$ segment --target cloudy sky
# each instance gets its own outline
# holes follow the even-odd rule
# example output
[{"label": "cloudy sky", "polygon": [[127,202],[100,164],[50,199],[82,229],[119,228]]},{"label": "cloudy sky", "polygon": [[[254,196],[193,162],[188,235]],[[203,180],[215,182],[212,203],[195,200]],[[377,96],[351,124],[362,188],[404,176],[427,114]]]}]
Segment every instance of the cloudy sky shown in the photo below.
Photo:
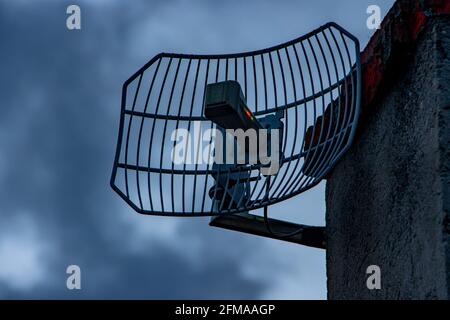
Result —
[{"label": "cloudy sky", "polygon": [[[108,187],[117,136],[122,83],[158,52],[204,53],[228,53],[259,49],[295,38],[329,21],[335,21],[356,35],[364,47],[373,32],[366,27],[367,7],[372,4],[379,5],[384,15],[394,0],[345,0],[245,1],[142,0],[124,1],[0,0],[0,98],[0,298],[52,298],[75,299],[81,298],[226,299],[326,299],[325,252],[316,249],[210,228],[207,219],[185,219],[145,217],[135,213]],[[324,184],[271,210],[276,217],[305,224],[324,225],[324,188]],[[66,7],[74,3],[81,7],[82,30],[70,31],[66,28]],[[82,289],[70,291],[66,288],[66,267],[73,264],[79,265],[82,273]]]}]

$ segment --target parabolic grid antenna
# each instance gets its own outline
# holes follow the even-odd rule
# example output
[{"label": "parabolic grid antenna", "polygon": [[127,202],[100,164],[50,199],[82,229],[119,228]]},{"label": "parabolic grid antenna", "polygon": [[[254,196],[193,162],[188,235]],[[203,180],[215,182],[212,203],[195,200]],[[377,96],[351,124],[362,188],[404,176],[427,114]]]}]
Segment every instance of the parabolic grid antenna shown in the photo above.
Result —
[{"label": "parabolic grid antenna", "polygon": [[[227,216],[245,213],[286,200],[317,185],[348,149],[354,137],[360,109],[361,73],[359,43],[355,37],[335,23],[329,23],[314,31],[287,43],[262,50],[238,54],[216,55],[158,54],[123,84],[119,135],[111,182],[112,188],[139,213],[151,215],[174,216]],[[249,161],[262,140],[267,142],[267,152],[272,162],[278,162],[278,170],[269,170],[270,164],[257,157],[257,161]],[[266,136],[246,136],[244,141],[228,134],[226,129],[253,129],[257,132],[266,128]],[[237,160],[240,151],[245,161]],[[224,137],[219,144],[218,136]],[[222,162],[217,159],[221,153]]]}]

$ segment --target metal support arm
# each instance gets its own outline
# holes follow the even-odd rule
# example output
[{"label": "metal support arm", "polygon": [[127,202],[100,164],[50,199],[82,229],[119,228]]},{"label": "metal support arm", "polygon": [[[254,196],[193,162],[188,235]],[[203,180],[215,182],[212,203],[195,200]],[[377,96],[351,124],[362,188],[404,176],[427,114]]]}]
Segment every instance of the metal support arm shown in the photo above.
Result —
[{"label": "metal support arm", "polygon": [[274,239],[284,241],[290,242],[307,246],[322,249],[326,249],[326,240],[325,227],[308,226],[296,224],[269,218],[268,221],[274,230],[288,234],[300,230],[296,235],[286,238],[278,237],[269,232],[266,227],[263,217],[258,216],[245,213],[239,213],[241,214],[218,216],[212,218],[209,225],[215,227],[241,232]]}]

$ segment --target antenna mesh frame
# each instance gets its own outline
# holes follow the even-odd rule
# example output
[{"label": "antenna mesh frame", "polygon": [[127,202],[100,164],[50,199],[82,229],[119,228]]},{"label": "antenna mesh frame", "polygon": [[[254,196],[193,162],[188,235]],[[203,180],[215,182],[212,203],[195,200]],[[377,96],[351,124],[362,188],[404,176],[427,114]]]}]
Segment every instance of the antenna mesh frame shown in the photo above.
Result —
[{"label": "antenna mesh frame", "polygon": [[[361,70],[359,40],[336,23],[329,23],[305,35],[278,46],[251,52],[223,55],[196,55],[161,53],[153,58],[123,84],[119,133],[110,186],[132,207],[141,214],[169,216],[209,216],[237,213],[259,209],[288,199],[310,189],[319,183],[335,165],[351,145],[354,137],[360,112],[361,90]],[[275,176],[266,177],[261,174],[261,165],[251,165],[228,168],[226,172],[212,171],[212,164],[192,164],[176,165],[169,159],[175,142],[171,140],[173,129],[186,129],[190,132],[199,127],[201,132],[215,128],[214,124],[204,117],[203,106],[205,85],[226,80],[235,80],[241,83],[248,107],[257,118],[283,111],[284,134],[282,144],[283,157],[280,161],[280,169]],[[208,192],[215,183],[213,175],[220,175],[227,180],[227,188],[231,177],[248,172],[245,183],[249,185],[248,193],[238,198],[238,207],[233,207],[223,200],[215,203],[208,197]],[[191,142],[195,161],[201,157],[201,143]]]}]

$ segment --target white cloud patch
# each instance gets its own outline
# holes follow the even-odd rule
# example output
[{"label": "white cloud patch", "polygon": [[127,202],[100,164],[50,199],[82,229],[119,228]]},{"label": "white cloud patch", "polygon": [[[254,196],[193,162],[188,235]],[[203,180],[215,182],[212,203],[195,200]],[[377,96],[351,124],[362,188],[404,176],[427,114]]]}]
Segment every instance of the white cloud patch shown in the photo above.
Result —
[{"label": "white cloud patch", "polygon": [[47,265],[46,263],[50,249],[50,246],[38,232],[36,223],[32,219],[30,214],[20,214],[12,218],[3,220],[0,230],[0,283],[14,290],[29,290],[36,286],[47,278]]}]

